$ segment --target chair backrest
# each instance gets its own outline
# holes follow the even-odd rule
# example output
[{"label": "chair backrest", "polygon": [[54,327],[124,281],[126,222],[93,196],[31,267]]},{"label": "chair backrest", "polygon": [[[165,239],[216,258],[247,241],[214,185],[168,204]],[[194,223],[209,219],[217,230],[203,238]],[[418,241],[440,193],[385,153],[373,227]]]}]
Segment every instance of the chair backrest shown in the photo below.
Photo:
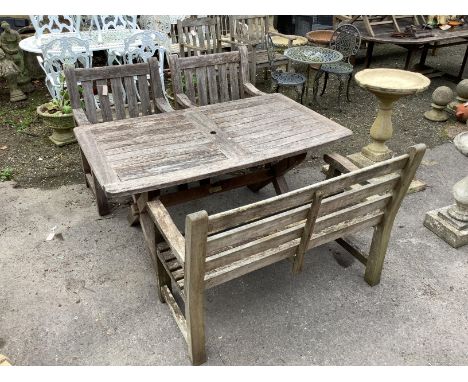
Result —
[{"label": "chair backrest", "polygon": [[180,56],[193,56],[203,54],[220,53],[222,52],[221,39],[221,35],[219,21],[218,17],[206,17],[194,19],[190,18],[177,21],[178,40],[180,45]]},{"label": "chair backrest", "polygon": [[133,30],[138,29],[137,20],[137,15],[93,15],[93,22],[97,29],[103,31],[119,29],[128,29]]},{"label": "chair backrest", "polygon": [[[157,59],[151,59],[146,63],[102,67],[89,69],[78,69],[71,67],[64,69],[71,103],[73,109],[81,109],[83,104],[87,119],[92,123],[124,119],[130,117],[135,117],[152,114],[158,112],[154,101],[158,98],[164,98],[159,72],[159,65]],[[99,109],[95,99],[94,88],[98,92]],[[151,78],[148,84],[148,74]]]},{"label": "chair backrest", "polygon": [[233,15],[229,17],[230,25],[230,34],[231,40],[239,43],[250,44],[259,44],[266,47],[266,37],[269,31],[269,17],[266,15]]},{"label": "chair backrest", "polygon": [[217,53],[199,56],[185,57],[178,57],[176,54],[169,56],[169,62],[171,73],[174,94],[186,94],[192,103],[200,106],[244,98],[244,84],[249,82],[249,67],[246,46],[241,46],[238,51],[222,53]]},{"label": "chair backrest", "polygon": [[77,32],[79,35],[80,27],[81,16],[75,15],[28,15],[35,30],[35,34],[36,38],[41,38],[43,34],[54,34],[66,32]]},{"label": "chair backrest", "polygon": [[[204,210],[187,216],[185,232],[204,232],[202,237],[186,236],[185,250],[185,262],[192,256],[200,256],[206,260],[203,269],[205,273],[205,287],[208,288],[286,258],[293,257],[295,261],[301,261],[305,252],[309,249],[364,229],[384,224],[386,229],[390,233],[394,218],[425,152],[424,144],[411,147],[408,153],[379,163],[375,165],[361,169],[249,205],[208,216]],[[206,248],[200,253],[190,253],[191,248]],[[195,270],[186,269],[185,277],[192,277],[187,274]],[[193,246],[192,239],[201,245]]]},{"label": "chair backrest", "polygon": [[45,44],[41,47],[42,53],[42,57],[38,56],[38,61],[46,75],[46,84],[53,99],[57,99],[61,97],[60,91],[62,86],[62,82],[61,77],[65,66],[70,65],[74,67],[90,68],[92,65],[92,52],[89,47],[89,42],[76,37],[60,37],[52,40]]},{"label": "chair backrest", "polygon": [[170,49],[170,42],[167,35],[160,32],[143,30],[132,35],[124,40],[124,62],[128,64],[140,62],[146,62],[157,53],[158,53],[159,62],[161,67],[163,66],[165,52]]},{"label": "chair backrest", "polygon": [[340,24],[334,32],[329,43],[329,47],[342,53],[344,61],[348,61],[350,57],[355,55],[358,51],[361,43],[361,36],[359,31],[354,25],[350,24]]}]

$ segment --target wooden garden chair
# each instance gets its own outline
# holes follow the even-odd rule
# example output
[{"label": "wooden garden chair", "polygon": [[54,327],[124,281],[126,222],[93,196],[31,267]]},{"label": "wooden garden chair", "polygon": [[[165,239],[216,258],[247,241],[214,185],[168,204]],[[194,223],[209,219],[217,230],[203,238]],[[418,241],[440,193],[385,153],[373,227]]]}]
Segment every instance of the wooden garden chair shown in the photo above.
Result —
[{"label": "wooden garden chair", "polygon": [[219,21],[219,17],[206,17],[202,18],[189,18],[182,20],[178,20],[177,24],[178,38],[180,49],[180,57],[189,56],[197,56],[203,54],[220,53],[222,52],[221,33]]},{"label": "wooden garden chair", "polygon": [[[168,112],[173,110],[164,96],[159,71],[159,66],[157,58],[151,58],[147,63],[80,69],[68,66],[64,71],[76,126],[92,124],[147,115],[155,113]],[[82,151],[80,150],[85,178],[86,186],[91,188],[96,198],[98,211],[101,216],[109,213],[109,202],[103,191],[93,176],[93,171]],[[95,88],[98,95],[95,98]]]},{"label": "wooden garden chair", "polygon": [[184,108],[207,105],[234,100],[248,96],[253,96],[265,94],[252,85],[249,80],[249,66],[247,56],[247,48],[244,46],[239,46],[239,51],[209,54],[200,56],[184,57],[179,57],[174,54],[169,57],[169,63],[171,74],[174,98],[177,108]]},{"label": "wooden garden chair", "polygon": [[[335,240],[365,266],[365,279],[371,287],[380,283],[382,269],[395,217],[425,152],[425,145],[421,144],[409,148],[408,153],[362,169],[358,169],[281,195],[210,216],[205,210],[187,215],[185,222],[185,236],[178,230],[165,206],[158,200],[148,202],[140,217],[148,246],[157,271],[158,289],[160,301],[167,304],[188,345],[188,352],[193,365],[206,362],[205,342],[204,290],[210,288],[287,258],[292,261],[292,269],[294,273],[302,271],[305,253],[310,249]],[[358,248],[347,236],[370,227],[374,229],[368,254]],[[331,174],[349,171],[350,165],[335,153],[325,158],[331,167]],[[173,296],[176,290],[184,302],[185,312]]]}]

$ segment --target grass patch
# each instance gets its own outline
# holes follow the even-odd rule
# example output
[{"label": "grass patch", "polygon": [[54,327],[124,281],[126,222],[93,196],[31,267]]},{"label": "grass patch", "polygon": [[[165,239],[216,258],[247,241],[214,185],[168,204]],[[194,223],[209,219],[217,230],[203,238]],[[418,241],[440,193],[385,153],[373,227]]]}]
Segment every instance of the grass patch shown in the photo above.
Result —
[{"label": "grass patch", "polygon": [[0,181],[2,182],[11,180],[13,177],[13,171],[11,168],[7,167],[6,167],[1,170],[0,171]]}]

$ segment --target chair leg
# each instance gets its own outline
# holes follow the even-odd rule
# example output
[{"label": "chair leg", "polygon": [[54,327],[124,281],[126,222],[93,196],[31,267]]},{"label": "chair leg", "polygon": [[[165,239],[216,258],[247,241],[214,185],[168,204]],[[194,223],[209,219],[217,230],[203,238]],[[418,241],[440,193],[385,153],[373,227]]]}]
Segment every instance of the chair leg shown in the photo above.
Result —
[{"label": "chair leg", "polygon": [[338,77],[339,83],[338,101],[338,107],[341,113],[342,110],[341,103],[341,93],[342,95],[344,85],[342,76],[339,75]]},{"label": "chair leg", "polygon": [[347,84],[347,88],[346,93],[347,101],[350,102],[351,102],[350,97],[349,99],[349,94],[350,86],[352,79],[353,75],[352,74],[352,72],[349,76]]},{"label": "chair leg", "polygon": [[303,99],[305,91],[306,85],[306,83],[303,83],[302,85],[301,96],[300,101],[301,99],[301,104],[303,104]]},{"label": "chair leg", "polygon": [[368,258],[364,276],[365,280],[370,286],[374,286],[379,284],[383,266],[386,253],[390,236],[391,225],[389,229],[385,224],[381,223],[376,228],[373,236]]},{"label": "chair leg", "polygon": [[326,88],[329,75],[329,73],[327,72],[325,72],[325,75],[323,88],[321,93],[320,96],[323,96],[325,92]]}]

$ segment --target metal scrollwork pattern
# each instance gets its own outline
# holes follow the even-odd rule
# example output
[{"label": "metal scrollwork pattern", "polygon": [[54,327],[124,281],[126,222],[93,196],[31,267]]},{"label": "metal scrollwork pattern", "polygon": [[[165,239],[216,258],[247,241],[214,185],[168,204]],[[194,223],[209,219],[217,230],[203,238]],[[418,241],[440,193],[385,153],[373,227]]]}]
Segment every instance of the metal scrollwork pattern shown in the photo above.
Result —
[{"label": "metal scrollwork pattern", "polygon": [[343,55],[338,51],[327,48],[308,46],[302,46],[300,47],[293,47],[285,50],[284,55],[293,60],[299,62],[307,64],[316,64],[331,63],[339,61],[343,58]]},{"label": "metal scrollwork pattern", "polygon": [[349,57],[356,54],[359,49],[361,42],[361,36],[359,31],[354,25],[348,24],[342,24],[336,29],[331,38],[329,47],[342,53],[344,60],[349,60]]},{"label": "metal scrollwork pattern", "polygon": [[79,34],[80,26],[81,16],[67,15],[29,15],[32,24],[35,30],[36,37],[39,38],[45,33],[56,34],[66,32],[78,32]]}]

